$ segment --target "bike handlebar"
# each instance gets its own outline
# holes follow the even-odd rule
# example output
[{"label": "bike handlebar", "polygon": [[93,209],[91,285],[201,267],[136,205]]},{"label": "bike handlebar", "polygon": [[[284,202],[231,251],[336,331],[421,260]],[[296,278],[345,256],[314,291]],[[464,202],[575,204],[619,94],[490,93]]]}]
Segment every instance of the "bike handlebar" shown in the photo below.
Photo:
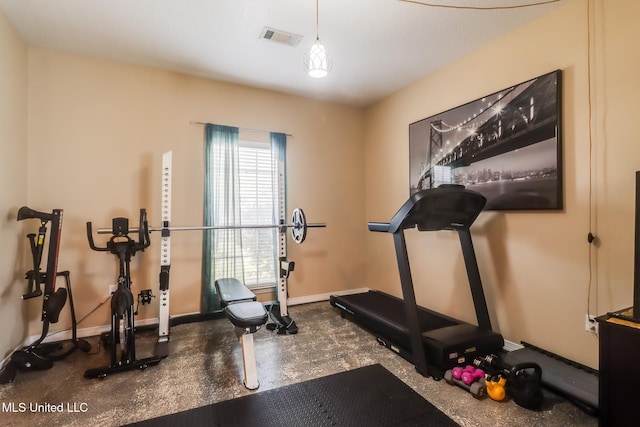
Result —
[{"label": "bike handlebar", "polygon": [[[90,248],[96,251],[109,251],[113,252],[117,246],[115,239],[120,238],[126,238],[133,253],[138,251],[142,251],[151,245],[150,239],[149,229],[146,212],[146,209],[142,208],[140,210],[138,233],[139,242],[130,238],[128,234],[128,228],[125,229],[123,233],[115,233],[116,227],[114,227],[114,233],[104,247],[97,246],[94,241],[93,236],[92,222],[87,222],[86,225],[87,236]],[[118,218],[118,219],[127,221],[126,218]]]},{"label": "bike handlebar", "polygon": [[144,251],[151,244],[150,239],[150,232],[148,223],[147,218],[146,209],[142,208],[144,209],[140,209],[139,224],[138,233],[139,237],[139,242],[140,246],[136,245],[138,250]]},{"label": "bike handlebar", "polygon": [[93,239],[92,224],[91,222],[87,222],[86,225],[87,234],[89,245],[92,250],[99,251],[109,251],[110,249],[106,246],[102,248],[96,246]]}]

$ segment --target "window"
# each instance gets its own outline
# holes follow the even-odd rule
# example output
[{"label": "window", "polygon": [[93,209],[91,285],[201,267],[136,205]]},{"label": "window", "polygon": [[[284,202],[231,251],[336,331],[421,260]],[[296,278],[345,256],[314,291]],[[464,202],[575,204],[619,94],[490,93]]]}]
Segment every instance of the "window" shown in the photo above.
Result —
[{"label": "window", "polygon": [[[270,147],[269,143],[257,143],[244,140],[239,141],[239,192],[241,216],[241,225],[265,225],[277,223],[277,190],[275,185],[276,173],[274,169]],[[259,287],[274,286],[277,282],[276,268],[277,246],[277,229],[271,228],[242,229],[242,251],[245,285],[255,288]]]},{"label": "window", "polygon": [[[284,182],[286,151],[286,135],[281,133],[254,131],[241,131],[238,127],[209,124],[205,124],[205,166],[203,222],[205,226],[221,226],[222,228],[203,231],[203,254],[201,296],[201,312],[206,313],[221,310],[213,282],[221,278],[237,278],[251,288],[272,288],[277,285],[279,271],[277,263],[279,238],[278,229],[272,226],[279,223],[280,212],[285,207],[284,194]],[[262,225],[270,227],[255,228]]]}]

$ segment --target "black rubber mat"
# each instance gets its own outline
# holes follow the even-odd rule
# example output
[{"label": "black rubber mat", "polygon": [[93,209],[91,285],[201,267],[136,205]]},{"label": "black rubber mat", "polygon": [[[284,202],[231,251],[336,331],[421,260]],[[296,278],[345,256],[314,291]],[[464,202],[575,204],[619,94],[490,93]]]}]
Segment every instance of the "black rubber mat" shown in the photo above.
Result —
[{"label": "black rubber mat", "polygon": [[129,425],[140,427],[163,426],[231,426],[235,427],[246,426],[290,427],[355,426],[379,427],[402,426],[459,426],[456,423],[379,364],[369,366],[250,395]]}]

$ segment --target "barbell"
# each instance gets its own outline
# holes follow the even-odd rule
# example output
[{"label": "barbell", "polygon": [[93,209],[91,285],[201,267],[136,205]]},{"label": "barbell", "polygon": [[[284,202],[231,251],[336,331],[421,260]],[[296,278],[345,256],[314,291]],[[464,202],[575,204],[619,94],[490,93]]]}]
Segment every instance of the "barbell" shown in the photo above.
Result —
[{"label": "barbell", "polygon": [[[295,243],[301,244],[306,238],[307,228],[326,228],[326,223],[307,223],[303,210],[300,208],[295,208],[292,214],[291,223],[287,224],[264,224],[242,225],[197,226],[179,226],[157,227],[149,227],[149,232],[168,230],[169,231],[185,231],[208,230],[223,230],[246,229],[264,229],[275,228],[280,229],[280,232],[284,232],[287,228],[291,229],[291,235]],[[97,234],[113,234],[113,230],[109,228],[102,228],[97,230]],[[129,232],[138,232],[139,228],[130,228]]]}]

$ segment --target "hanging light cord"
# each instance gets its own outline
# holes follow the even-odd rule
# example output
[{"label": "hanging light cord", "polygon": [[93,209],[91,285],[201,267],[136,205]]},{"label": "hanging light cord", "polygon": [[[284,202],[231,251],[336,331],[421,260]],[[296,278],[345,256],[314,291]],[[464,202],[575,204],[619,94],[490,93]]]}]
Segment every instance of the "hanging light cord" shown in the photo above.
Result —
[{"label": "hanging light cord", "polygon": [[513,9],[529,7],[544,5],[554,3],[561,1],[562,0],[549,0],[519,5],[505,6],[465,6],[449,5],[430,3],[425,2],[416,0],[399,0],[404,2],[417,4],[425,6],[441,8],[455,9],[478,10],[496,10]]},{"label": "hanging light cord", "polygon": [[316,40],[319,40],[319,12],[318,1],[320,0],[316,0]]},{"label": "hanging light cord", "polygon": [[[594,131],[592,93],[592,46],[591,33],[596,29],[592,29],[591,16],[591,0],[587,0],[587,83],[588,105],[588,118],[589,130],[588,134],[589,160],[589,181],[588,198],[589,208],[588,213],[589,231],[589,235],[597,239],[598,217],[598,201],[597,186],[593,187],[594,175],[597,182],[598,165],[597,160],[597,153],[594,155],[593,137]],[[587,314],[591,313],[591,298],[594,287],[595,289],[595,306],[593,312],[597,313],[598,309],[598,252],[592,243],[590,244],[588,253],[589,259],[589,270],[587,296]],[[593,226],[593,234],[591,231]]]}]

